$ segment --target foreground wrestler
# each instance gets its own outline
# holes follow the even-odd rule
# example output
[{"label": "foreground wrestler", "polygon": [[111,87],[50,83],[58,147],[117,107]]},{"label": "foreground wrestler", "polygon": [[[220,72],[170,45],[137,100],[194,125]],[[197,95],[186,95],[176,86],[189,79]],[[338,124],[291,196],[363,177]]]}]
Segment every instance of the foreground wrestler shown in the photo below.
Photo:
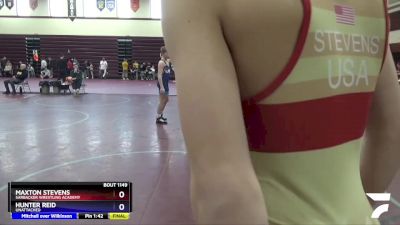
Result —
[{"label": "foreground wrestler", "polygon": [[163,0],[163,29],[168,50],[176,67],[179,104],[182,127],[191,163],[191,185],[192,205],[196,221],[201,224],[379,224],[377,220],[371,219],[372,210],[365,193],[385,191],[399,167],[400,125],[400,94],[393,61],[387,46],[388,30],[384,0],[305,0],[293,1],[271,0],[203,0]]}]

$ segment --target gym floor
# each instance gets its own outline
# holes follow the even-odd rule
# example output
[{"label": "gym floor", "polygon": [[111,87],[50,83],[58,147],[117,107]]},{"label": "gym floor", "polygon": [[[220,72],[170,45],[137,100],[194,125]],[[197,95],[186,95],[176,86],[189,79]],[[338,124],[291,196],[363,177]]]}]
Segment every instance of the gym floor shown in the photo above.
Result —
[{"label": "gym floor", "polygon": [[[171,96],[165,114],[170,124],[163,126],[155,124],[155,113],[158,102],[158,95],[150,95],[119,94],[87,94],[78,96],[68,95],[48,95],[30,94],[10,96],[0,95],[0,203],[0,224],[21,224],[21,221],[12,221],[7,211],[7,181],[133,181],[133,212],[129,221],[122,221],[118,224],[193,224],[189,200],[189,177],[186,151],[179,122],[176,96]],[[109,81],[92,81],[88,88],[101,89],[102,84],[118,83],[112,88],[118,91],[124,90],[127,83],[131,83],[131,88],[139,90],[155,82]],[[68,221],[68,224],[93,224],[94,221]],[[40,221],[40,224],[66,224],[61,221]],[[37,221],[24,221],[23,224],[37,224]],[[111,221],[97,221],[94,223],[109,224]],[[156,94],[156,87],[151,86],[151,91]],[[4,86],[0,90],[4,92]]]},{"label": "gym floor", "polygon": [[[86,91],[90,93],[78,96],[68,95],[49,95],[29,94],[10,96],[0,95],[0,203],[0,225],[19,224],[38,224],[38,221],[12,221],[7,210],[7,181],[133,181],[133,204],[134,210],[129,221],[117,222],[121,224],[193,224],[189,198],[189,169],[187,156],[179,120],[176,96],[171,96],[164,115],[168,117],[169,125],[161,126],[155,124],[155,111],[159,100],[154,81],[89,80]],[[395,199],[400,199],[400,177],[397,177],[388,192],[392,193],[393,198],[390,204],[389,212],[385,214],[381,220],[383,225],[400,224],[400,203]],[[109,224],[111,221],[81,221],[40,221],[40,224]],[[29,82],[34,91],[38,91],[37,86],[38,79]],[[175,86],[171,84],[171,92],[175,93]],[[0,92],[5,90],[1,82]]]}]

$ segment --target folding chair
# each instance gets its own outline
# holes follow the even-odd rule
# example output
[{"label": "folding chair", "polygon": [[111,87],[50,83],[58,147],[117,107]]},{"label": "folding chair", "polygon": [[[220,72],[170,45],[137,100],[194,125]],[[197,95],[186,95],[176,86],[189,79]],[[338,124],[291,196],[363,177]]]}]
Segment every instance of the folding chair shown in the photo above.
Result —
[{"label": "folding chair", "polygon": [[22,90],[25,94],[26,92],[26,88],[28,89],[31,94],[32,92],[29,85],[28,79],[25,79],[24,81],[18,84],[15,84],[16,89],[22,88]]},{"label": "folding chair", "polygon": [[64,95],[65,93],[66,95],[67,90],[71,95],[72,93],[70,87],[70,85],[62,85],[58,88],[60,88],[60,94],[62,90]]},{"label": "folding chair", "polygon": [[15,89],[17,89],[22,88],[22,92],[26,93],[24,92],[26,92],[25,89],[26,88],[28,88],[30,94],[31,92],[32,94],[31,87],[30,88],[28,80],[31,76],[31,73],[28,72],[28,77],[20,83],[19,84],[15,84]]}]

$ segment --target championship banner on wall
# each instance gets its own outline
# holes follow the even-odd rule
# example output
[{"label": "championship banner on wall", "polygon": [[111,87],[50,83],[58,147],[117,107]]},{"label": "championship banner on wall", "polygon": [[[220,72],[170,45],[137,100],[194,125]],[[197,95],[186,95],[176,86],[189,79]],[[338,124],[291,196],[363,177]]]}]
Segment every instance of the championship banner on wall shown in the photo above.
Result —
[{"label": "championship banner on wall", "polygon": [[97,0],[97,7],[101,12],[105,7],[105,0]]},{"label": "championship banner on wall", "polygon": [[135,12],[137,12],[139,10],[140,6],[140,0],[131,0],[131,9]]},{"label": "championship banner on wall", "polygon": [[6,0],[6,6],[11,10],[13,8],[14,4],[14,0]]},{"label": "championship banner on wall", "polygon": [[4,0],[0,0],[0,10],[3,8],[4,4]]},{"label": "championship banner on wall", "polygon": [[114,10],[115,6],[115,0],[106,0],[106,4],[107,10],[108,8],[110,12]]},{"label": "championship banner on wall", "polygon": [[76,0],[68,0],[68,16],[71,20],[72,22],[76,17]]},{"label": "championship banner on wall", "polygon": [[38,0],[29,0],[30,6],[31,9],[34,10],[37,8],[38,4]]}]

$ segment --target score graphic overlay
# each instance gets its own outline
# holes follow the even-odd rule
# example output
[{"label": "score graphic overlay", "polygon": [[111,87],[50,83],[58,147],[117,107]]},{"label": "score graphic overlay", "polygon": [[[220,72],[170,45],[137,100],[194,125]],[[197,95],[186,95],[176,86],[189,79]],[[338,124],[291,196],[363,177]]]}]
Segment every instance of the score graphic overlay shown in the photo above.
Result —
[{"label": "score graphic overlay", "polygon": [[132,182],[10,182],[8,185],[8,212],[10,212],[12,220],[66,220],[89,219],[129,220],[129,212],[132,212]]}]

